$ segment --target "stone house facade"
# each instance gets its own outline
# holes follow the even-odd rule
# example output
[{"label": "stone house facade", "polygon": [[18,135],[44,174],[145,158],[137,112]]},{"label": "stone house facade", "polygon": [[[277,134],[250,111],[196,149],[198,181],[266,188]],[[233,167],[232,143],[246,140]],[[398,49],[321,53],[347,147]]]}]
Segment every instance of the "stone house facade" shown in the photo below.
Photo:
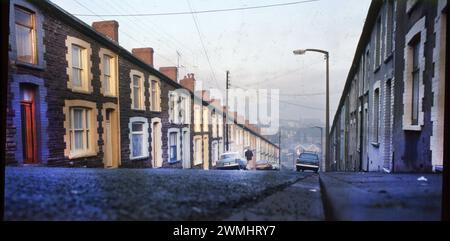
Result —
[{"label": "stone house facade", "polygon": [[331,163],[335,171],[377,171],[398,172],[430,172],[442,169],[443,137],[445,49],[446,47],[447,1],[395,1],[372,1],[357,49],[333,123],[330,134]]}]

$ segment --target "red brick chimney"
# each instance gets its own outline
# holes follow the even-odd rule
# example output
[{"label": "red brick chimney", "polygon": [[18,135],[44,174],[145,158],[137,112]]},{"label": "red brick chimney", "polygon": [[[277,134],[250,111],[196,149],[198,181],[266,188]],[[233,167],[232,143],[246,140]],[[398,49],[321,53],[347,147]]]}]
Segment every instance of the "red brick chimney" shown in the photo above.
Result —
[{"label": "red brick chimney", "polygon": [[193,73],[189,73],[188,75],[187,73],[187,78],[185,75],[184,78],[180,80],[180,84],[185,88],[193,92],[194,92],[195,86],[195,80],[194,75]]},{"label": "red brick chimney", "polygon": [[146,48],[133,48],[132,50],[132,54],[139,59],[145,63],[153,67],[153,56],[154,52],[153,48],[148,47]]},{"label": "red brick chimney", "polygon": [[223,111],[223,106],[222,108],[221,103],[219,99],[214,99],[214,98],[210,100],[210,104],[218,110]]},{"label": "red brick chimney", "polygon": [[209,102],[210,100],[209,91],[207,90],[202,90],[201,93],[202,99],[205,101]]},{"label": "red brick chimney", "polygon": [[177,82],[178,68],[174,66],[171,66],[167,67],[161,67],[160,66],[159,71],[174,81]]},{"label": "red brick chimney", "polygon": [[119,42],[119,38],[118,33],[119,24],[117,21],[113,20],[109,20],[107,21],[102,21],[94,22],[92,23],[92,27],[98,32],[104,35],[110,39],[118,43]]}]

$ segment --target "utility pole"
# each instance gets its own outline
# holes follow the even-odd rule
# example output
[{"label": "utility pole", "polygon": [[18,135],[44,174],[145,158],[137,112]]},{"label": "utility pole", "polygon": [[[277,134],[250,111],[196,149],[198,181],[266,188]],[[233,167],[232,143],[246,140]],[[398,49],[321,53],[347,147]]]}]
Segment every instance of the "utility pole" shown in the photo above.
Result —
[{"label": "utility pole", "polygon": [[176,82],[178,82],[179,78],[178,74],[179,76],[180,62],[180,57],[181,55],[178,50],[176,51],[177,57],[177,69],[176,74],[177,74],[176,78]]},{"label": "utility pole", "polygon": [[329,53],[327,52],[325,53],[326,63],[326,119],[325,142],[326,147],[325,148],[325,161],[326,167],[324,171],[331,171],[331,167],[330,148],[330,137],[329,133],[330,133],[329,112]]},{"label": "utility pole", "polygon": [[229,105],[229,100],[228,102],[229,96],[229,91],[230,83],[229,76],[229,72],[227,69],[226,74],[226,111],[225,116],[226,114],[225,127],[226,128],[225,132],[226,142],[225,140],[226,146],[226,151],[229,151],[229,127],[228,123]]},{"label": "utility pole", "polygon": [[329,133],[330,129],[329,124],[330,126],[329,119],[329,52],[324,50],[316,49],[298,49],[300,50],[295,50],[292,52],[296,55],[302,55],[306,53],[307,52],[316,52],[324,54],[324,55],[326,62],[326,115],[325,119],[326,124],[325,137],[325,154],[326,170],[323,171],[331,171],[330,148],[330,137]]},{"label": "utility pole", "polygon": [[280,126],[279,135],[279,169],[281,172],[281,128]]}]

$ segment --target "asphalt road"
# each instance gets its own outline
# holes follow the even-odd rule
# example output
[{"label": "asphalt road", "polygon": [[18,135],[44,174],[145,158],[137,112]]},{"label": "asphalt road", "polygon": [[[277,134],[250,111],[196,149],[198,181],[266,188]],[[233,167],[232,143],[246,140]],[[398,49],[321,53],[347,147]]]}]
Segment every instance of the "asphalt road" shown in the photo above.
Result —
[{"label": "asphalt road", "polygon": [[[315,186],[309,186],[303,187],[303,191],[315,193],[309,189],[317,189],[317,180],[304,178],[311,177],[317,179],[317,175],[310,173],[282,172],[270,171],[237,171],[161,169],[97,169],[73,168],[17,167],[7,167],[6,171],[5,188],[5,220],[219,220],[235,217],[246,210],[256,207],[270,207],[271,200],[281,194],[288,188],[294,187],[304,179],[313,181]],[[270,211],[259,215],[270,215]],[[293,214],[294,220],[299,214]],[[298,188],[299,193],[303,192]]]}]

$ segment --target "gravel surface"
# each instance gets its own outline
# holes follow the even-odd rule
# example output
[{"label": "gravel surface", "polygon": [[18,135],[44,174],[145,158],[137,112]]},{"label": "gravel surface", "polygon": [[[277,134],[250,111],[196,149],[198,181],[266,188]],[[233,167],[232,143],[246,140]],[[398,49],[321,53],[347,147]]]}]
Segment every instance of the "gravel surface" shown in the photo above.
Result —
[{"label": "gravel surface", "polygon": [[5,185],[5,220],[12,220],[219,220],[225,218],[238,211],[240,207],[259,202],[266,197],[312,174],[308,173],[261,171],[237,171],[162,169],[97,169],[75,168],[19,167],[7,167]]},{"label": "gravel surface", "polygon": [[325,220],[321,196],[321,192],[319,184],[319,177],[316,173],[310,176],[297,182],[292,185],[265,198],[255,205],[250,205],[247,207],[225,219],[227,221],[320,221]]}]

